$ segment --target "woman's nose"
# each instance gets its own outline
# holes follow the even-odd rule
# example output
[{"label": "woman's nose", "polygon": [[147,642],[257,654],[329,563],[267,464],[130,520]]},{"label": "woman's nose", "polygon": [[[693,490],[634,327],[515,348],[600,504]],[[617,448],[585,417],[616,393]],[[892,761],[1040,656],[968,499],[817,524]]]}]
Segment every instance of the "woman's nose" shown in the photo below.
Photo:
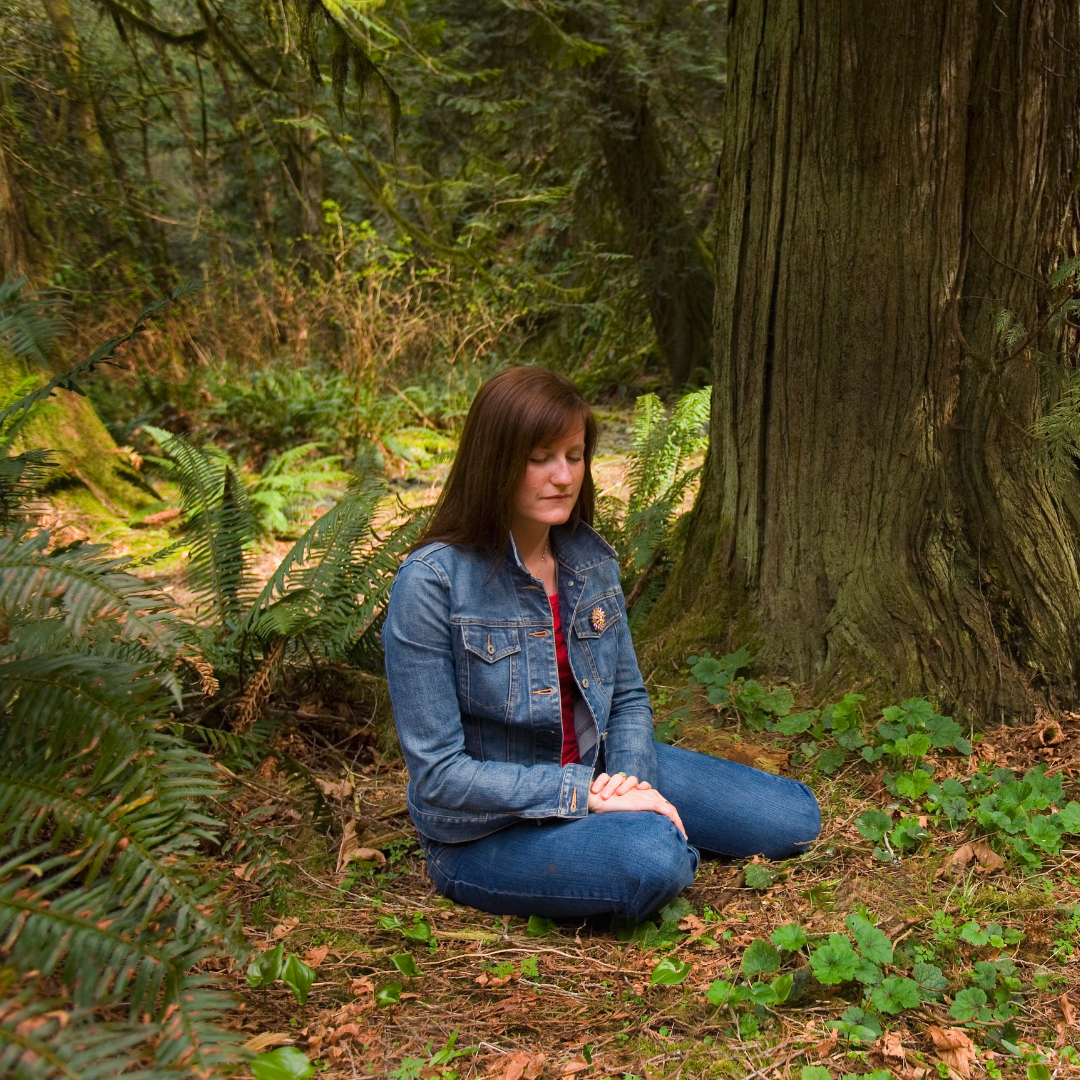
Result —
[{"label": "woman's nose", "polygon": [[556,459],[554,463],[554,468],[551,479],[553,483],[559,486],[569,486],[573,481],[572,472],[566,459]]}]

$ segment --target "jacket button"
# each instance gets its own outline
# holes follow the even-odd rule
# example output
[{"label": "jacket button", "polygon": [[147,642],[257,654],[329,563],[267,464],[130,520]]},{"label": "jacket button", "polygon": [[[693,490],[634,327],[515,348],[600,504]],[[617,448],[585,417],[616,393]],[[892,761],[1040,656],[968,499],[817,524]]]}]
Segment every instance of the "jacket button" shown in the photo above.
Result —
[{"label": "jacket button", "polygon": [[489,643],[487,647],[487,651],[489,654],[494,654],[495,650],[494,646],[490,644]]},{"label": "jacket button", "polygon": [[582,680],[582,687],[584,688],[588,688],[589,684],[589,680],[586,678]]}]

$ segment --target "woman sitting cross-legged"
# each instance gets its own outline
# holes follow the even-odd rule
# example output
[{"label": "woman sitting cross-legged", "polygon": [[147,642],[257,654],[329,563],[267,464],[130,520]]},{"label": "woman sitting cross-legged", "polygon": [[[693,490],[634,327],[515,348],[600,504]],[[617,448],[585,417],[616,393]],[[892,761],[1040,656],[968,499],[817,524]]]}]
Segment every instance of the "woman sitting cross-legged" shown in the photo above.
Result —
[{"label": "woman sitting cross-legged", "polygon": [[425,535],[401,566],[392,589],[383,637],[394,717],[409,773],[408,804],[434,883],[449,899],[498,914],[576,918],[607,913],[638,921],[671,900],[693,881],[701,849],[730,856],[783,858],[803,851],[821,830],[818,803],[806,785],[746,766],[653,742],[652,712],[631,642],[615,552],[591,527],[595,498],[590,466],[598,429],[590,408],[570,381],[541,367],[504,370],[481,387],[466,418],[459,451]]}]

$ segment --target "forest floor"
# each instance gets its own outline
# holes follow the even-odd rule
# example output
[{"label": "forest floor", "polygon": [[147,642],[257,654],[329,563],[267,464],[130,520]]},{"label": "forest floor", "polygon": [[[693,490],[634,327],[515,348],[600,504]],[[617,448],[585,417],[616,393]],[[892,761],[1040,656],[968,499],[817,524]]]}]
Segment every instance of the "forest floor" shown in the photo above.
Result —
[{"label": "forest floor", "polygon": [[[800,763],[799,737],[745,730],[687,686],[685,668],[648,673],[659,720],[679,701],[689,702],[677,743],[794,776],[813,787],[823,807],[824,831],[807,855],[748,875],[746,865],[706,860],[694,884],[643,940],[625,941],[603,921],[559,925],[496,917],[455,905],[435,892],[405,809],[406,774],[399,758],[379,752],[369,699],[311,681],[277,695],[271,706],[281,722],[266,760],[255,773],[237,776],[233,811],[260,815],[258,828],[281,837],[292,862],[273,887],[252,880],[245,865],[225,867],[253,949],[283,948],[317,970],[307,1005],[300,1008],[284,983],[252,990],[240,969],[225,973],[242,1000],[233,1018],[257,1051],[295,1044],[332,1080],[492,1077],[513,1080],[578,1076],[652,1080],[704,1077],[822,1080],[882,1070],[901,1079],[1024,1076],[1037,1080],[1078,1073],[1074,1009],[1080,1006],[1080,851],[1067,848],[1034,870],[988,860],[945,872],[976,830],[922,819],[931,835],[910,854],[885,864],[854,824],[866,810],[896,807],[877,769],[857,758],[831,776]],[[799,924],[813,942],[848,931],[852,914],[868,916],[892,943],[884,974],[901,976],[916,962],[936,964],[951,988],[903,1008],[878,1010],[887,1030],[879,1037],[848,1038],[827,1026],[868,996],[860,982],[826,985],[810,979],[806,949],[782,954],[796,989],[783,1005],[736,1003],[718,1008],[706,995],[717,980],[749,986],[746,951],[784,925]],[[927,757],[947,773],[984,763],[1022,773],[1041,763],[1062,774],[1073,797],[1080,765],[1080,717],[1066,714],[1033,727],[985,731],[971,762]],[[625,467],[626,427],[610,417],[596,470],[598,490],[618,493]],[[412,472],[392,484],[411,505],[435,498],[440,477]],[[957,1020],[955,988],[982,979],[989,1008]],[[304,767],[322,792],[323,804],[314,813],[312,791],[281,766],[288,758]],[[652,984],[653,972],[665,957],[687,975],[679,985]],[[288,545],[268,545],[258,558],[268,574]],[[183,581],[167,568],[176,599],[184,603]],[[820,706],[792,685],[797,707]]]},{"label": "forest floor", "polygon": [[[1043,1076],[1035,1063],[1048,1062],[1048,1075],[1073,1075],[1074,1005],[1080,1003],[1080,852],[1070,851],[1038,874],[1009,869],[941,874],[948,854],[966,840],[963,832],[936,835],[915,854],[885,866],[851,824],[859,813],[890,801],[862,764],[833,779],[787,766],[794,740],[755,733],[753,743],[717,729],[717,712],[701,700],[680,744],[704,749],[726,740],[728,756],[770,765],[812,784],[822,804],[825,830],[807,855],[773,867],[774,881],[751,889],[743,865],[707,860],[685,899],[678,930],[643,942],[623,942],[602,922],[538,927],[453,905],[434,890],[404,807],[406,777],[400,761],[382,759],[341,704],[311,695],[294,703],[296,723],[278,736],[278,749],[306,762],[320,779],[330,810],[322,825],[312,824],[309,802],[268,768],[245,782],[247,807],[266,806],[265,824],[293,834],[293,877],[270,896],[238,875],[234,888],[246,912],[249,941],[260,950],[283,944],[318,969],[306,1010],[282,987],[251,992],[238,971],[232,975],[244,1001],[237,1018],[259,1049],[291,1041],[319,1061],[332,1078],[486,1076],[504,1080],[567,1076],[639,1078],[801,1076],[803,1067],[818,1065],[834,1077],[883,1069],[897,1077]],[[1011,957],[1022,984],[1011,1023],[1012,1050],[985,1038],[1001,1025],[956,1023],[945,1002],[926,1002],[890,1018],[883,1037],[864,1044],[845,1041],[825,1025],[864,999],[861,985],[819,986],[779,1008],[716,1008],[705,996],[714,979],[740,982],[740,960],[748,946],[786,924],[801,924],[810,936],[845,932],[845,917],[867,912],[897,949],[936,963],[951,982],[961,982],[973,963]],[[1065,741],[1044,748],[1038,728],[990,731],[979,746],[983,759],[1018,771],[1045,762],[1073,777],[1080,768],[1080,723],[1071,719],[1060,728]],[[1019,932],[1019,943],[1001,949],[970,944],[959,933],[970,920]],[[668,955],[691,966],[681,986],[650,985],[650,974]],[[931,1029],[960,1033],[959,1053],[937,1052]],[[412,954],[420,974],[405,979],[391,958]],[[404,990],[395,1004],[379,1005],[376,992],[397,982]],[[378,850],[381,857],[345,865],[350,847]],[[418,924],[431,928],[427,942],[405,939]],[[447,1047],[470,1052],[448,1063],[437,1055]],[[356,840],[342,840],[349,821]]]}]

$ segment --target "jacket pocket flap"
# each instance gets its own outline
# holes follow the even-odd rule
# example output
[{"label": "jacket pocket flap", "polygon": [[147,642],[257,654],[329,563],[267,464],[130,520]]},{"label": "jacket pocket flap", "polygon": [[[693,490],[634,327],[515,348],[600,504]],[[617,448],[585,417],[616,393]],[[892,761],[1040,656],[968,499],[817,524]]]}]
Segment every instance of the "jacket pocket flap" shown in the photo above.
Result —
[{"label": "jacket pocket flap", "polygon": [[462,625],[461,630],[465,647],[468,651],[488,662],[493,663],[509,655],[520,651],[520,644],[517,630],[513,628],[475,625]]},{"label": "jacket pocket flap", "polygon": [[574,624],[575,635],[579,638],[598,638],[607,632],[622,616],[616,597],[608,594],[583,607]]}]

